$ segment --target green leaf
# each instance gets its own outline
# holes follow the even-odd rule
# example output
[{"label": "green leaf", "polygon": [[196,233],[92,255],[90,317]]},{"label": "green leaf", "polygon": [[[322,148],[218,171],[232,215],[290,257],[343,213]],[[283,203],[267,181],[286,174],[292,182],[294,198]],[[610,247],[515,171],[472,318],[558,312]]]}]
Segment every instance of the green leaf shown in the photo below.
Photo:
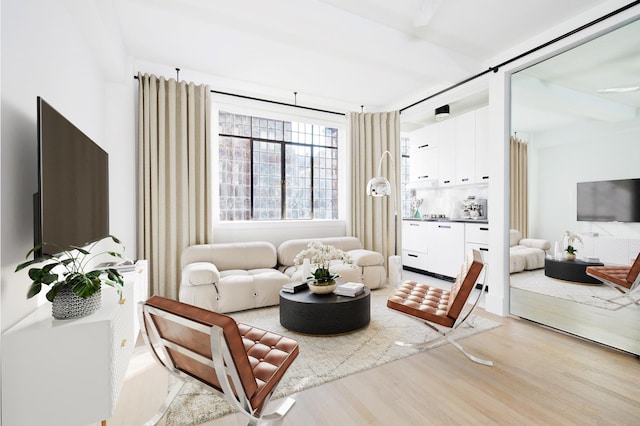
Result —
[{"label": "green leaf", "polygon": [[27,294],[27,298],[29,299],[36,295],[41,291],[42,287],[42,285],[41,284],[37,282],[33,282],[30,287]]}]

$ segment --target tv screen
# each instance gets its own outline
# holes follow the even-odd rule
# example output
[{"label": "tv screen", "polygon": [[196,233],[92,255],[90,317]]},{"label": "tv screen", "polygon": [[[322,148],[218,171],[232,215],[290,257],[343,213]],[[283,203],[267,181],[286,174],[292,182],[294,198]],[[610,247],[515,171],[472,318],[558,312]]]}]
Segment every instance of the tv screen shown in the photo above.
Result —
[{"label": "tv screen", "polygon": [[[82,247],[109,235],[108,154],[61,114],[39,96],[37,100],[38,120],[38,192],[34,197],[34,245],[46,242],[60,247],[46,245],[42,253],[56,254],[73,246]],[[37,258],[41,253],[35,253]]]},{"label": "tv screen", "polygon": [[583,221],[606,222],[640,222],[640,179],[624,179],[620,180],[614,180],[590,182],[581,182],[577,183],[577,221]]}]

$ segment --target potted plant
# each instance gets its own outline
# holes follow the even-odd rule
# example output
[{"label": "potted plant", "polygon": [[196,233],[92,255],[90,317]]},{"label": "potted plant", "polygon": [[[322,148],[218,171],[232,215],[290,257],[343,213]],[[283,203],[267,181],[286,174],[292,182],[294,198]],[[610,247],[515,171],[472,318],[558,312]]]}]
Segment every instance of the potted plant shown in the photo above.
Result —
[{"label": "potted plant", "polygon": [[330,293],[337,287],[336,279],[340,276],[330,272],[330,265],[332,260],[340,260],[347,265],[352,263],[350,256],[342,250],[330,245],[326,245],[320,242],[316,241],[308,244],[308,248],[300,252],[294,259],[294,264],[299,267],[307,258],[316,269],[307,277],[309,290],[318,294],[325,294]]},{"label": "potted plant", "polygon": [[567,246],[565,250],[567,254],[566,255],[566,260],[575,260],[576,258],[577,249],[574,246],[576,241],[582,243],[581,237],[569,231],[565,231],[563,238],[567,238]]},{"label": "potted plant", "polygon": [[[119,270],[111,268],[107,269],[97,268],[88,270],[92,259],[101,255],[105,255],[122,259],[122,253],[115,251],[103,251],[96,253],[90,253],[99,242],[108,238],[120,246],[122,244],[115,236],[109,236],[92,244],[88,249],[72,246],[72,250],[60,250],[60,254],[56,255],[44,254],[40,257],[17,265],[15,272],[20,271],[32,265],[48,261],[44,266],[29,269],[28,274],[32,282],[27,294],[28,299],[40,293],[44,285],[51,286],[45,297],[52,303],[52,313],[55,319],[65,319],[76,318],[88,315],[98,310],[101,306],[101,292],[102,284],[113,286],[120,292],[124,282]],[[27,259],[35,251],[47,245],[60,248],[54,244],[44,242],[37,245],[27,253]]]}]

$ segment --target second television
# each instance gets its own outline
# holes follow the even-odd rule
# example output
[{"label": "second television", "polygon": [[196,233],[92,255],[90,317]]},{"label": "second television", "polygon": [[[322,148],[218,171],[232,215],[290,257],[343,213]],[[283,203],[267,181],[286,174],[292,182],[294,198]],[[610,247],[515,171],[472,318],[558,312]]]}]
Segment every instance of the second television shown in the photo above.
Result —
[{"label": "second television", "polygon": [[603,222],[640,222],[640,178],[584,182],[577,182],[577,221]]}]

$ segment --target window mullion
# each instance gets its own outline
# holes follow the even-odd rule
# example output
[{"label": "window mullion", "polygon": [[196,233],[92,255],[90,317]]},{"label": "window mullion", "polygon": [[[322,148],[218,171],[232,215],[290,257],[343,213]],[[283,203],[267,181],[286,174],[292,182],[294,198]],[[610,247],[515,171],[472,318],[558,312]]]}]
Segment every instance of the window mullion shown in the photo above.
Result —
[{"label": "window mullion", "polygon": [[287,209],[286,205],[287,199],[286,194],[287,190],[286,169],[286,144],[284,140],[279,144],[281,144],[281,219],[287,219]]}]

